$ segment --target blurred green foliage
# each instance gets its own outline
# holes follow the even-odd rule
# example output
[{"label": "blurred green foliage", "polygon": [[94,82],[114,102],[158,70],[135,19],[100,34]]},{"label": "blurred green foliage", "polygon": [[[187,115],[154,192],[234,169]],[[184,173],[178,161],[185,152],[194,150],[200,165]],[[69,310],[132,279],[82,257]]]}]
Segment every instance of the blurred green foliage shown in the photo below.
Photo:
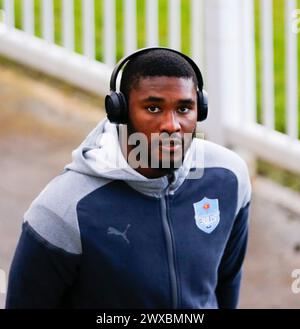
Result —
[{"label": "blurred green foliage", "polygon": [[260,175],[267,177],[272,180],[282,185],[290,188],[294,190],[295,191],[300,192],[300,175],[297,175],[289,171],[277,166],[263,160],[258,160],[257,165],[257,173]]}]

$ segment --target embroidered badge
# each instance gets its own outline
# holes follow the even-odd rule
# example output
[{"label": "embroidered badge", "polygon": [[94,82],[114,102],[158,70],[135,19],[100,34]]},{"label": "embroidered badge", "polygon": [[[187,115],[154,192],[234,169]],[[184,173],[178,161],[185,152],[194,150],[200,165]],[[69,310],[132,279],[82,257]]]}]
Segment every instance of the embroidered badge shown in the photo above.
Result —
[{"label": "embroidered badge", "polygon": [[195,213],[195,219],[197,227],[201,230],[208,234],[214,231],[214,230],[217,226],[219,223],[220,219],[220,215],[218,199],[209,199],[205,197],[200,201],[196,203],[193,204]]}]

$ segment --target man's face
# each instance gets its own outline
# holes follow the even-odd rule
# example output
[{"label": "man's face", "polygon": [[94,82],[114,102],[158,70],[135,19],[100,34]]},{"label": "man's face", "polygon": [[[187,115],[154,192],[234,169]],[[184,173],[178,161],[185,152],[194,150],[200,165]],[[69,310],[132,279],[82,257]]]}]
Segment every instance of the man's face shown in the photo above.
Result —
[{"label": "man's face", "polygon": [[130,91],[129,100],[129,121],[128,125],[129,135],[136,132],[143,133],[147,140],[148,154],[148,163],[160,163],[156,170],[160,171],[166,158],[170,169],[179,167],[183,160],[184,152],[190,145],[192,140],[192,136],[195,131],[197,119],[197,102],[196,89],[192,78],[186,78],[159,76],[157,77],[150,77],[140,78],[138,84]]}]

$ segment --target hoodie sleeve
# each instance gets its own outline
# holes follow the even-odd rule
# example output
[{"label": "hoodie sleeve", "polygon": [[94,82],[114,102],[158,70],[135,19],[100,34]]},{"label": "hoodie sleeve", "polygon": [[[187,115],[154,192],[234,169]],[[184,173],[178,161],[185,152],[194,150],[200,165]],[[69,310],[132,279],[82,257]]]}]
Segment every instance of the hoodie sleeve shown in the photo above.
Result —
[{"label": "hoodie sleeve", "polygon": [[247,245],[248,225],[249,201],[245,206],[241,208],[237,215],[227,244],[218,271],[218,284],[216,290],[216,292],[219,308],[237,308],[240,286],[242,265],[244,260]]},{"label": "hoodie sleeve", "polygon": [[24,223],[21,236],[14,256],[10,271],[7,295],[6,304],[6,309],[23,309],[28,308],[32,309],[43,308],[57,308],[64,307],[64,301],[76,277],[80,260],[80,255],[76,255],[65,251],[52,245],[38,234],[28,223]]}]

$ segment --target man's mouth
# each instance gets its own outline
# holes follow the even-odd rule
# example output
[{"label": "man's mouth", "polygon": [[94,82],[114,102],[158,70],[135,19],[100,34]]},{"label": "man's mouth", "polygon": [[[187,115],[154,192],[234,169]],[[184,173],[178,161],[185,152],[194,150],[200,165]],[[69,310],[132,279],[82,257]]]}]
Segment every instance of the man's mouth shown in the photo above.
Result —
[{"label": "man's mouth", "polygon": [[161,150],[168,152],[175,152],[182,148],[182,144],[181,140],[176,140],[172,139],[174,140],[164,140],[160,142],[160,146]]}]

